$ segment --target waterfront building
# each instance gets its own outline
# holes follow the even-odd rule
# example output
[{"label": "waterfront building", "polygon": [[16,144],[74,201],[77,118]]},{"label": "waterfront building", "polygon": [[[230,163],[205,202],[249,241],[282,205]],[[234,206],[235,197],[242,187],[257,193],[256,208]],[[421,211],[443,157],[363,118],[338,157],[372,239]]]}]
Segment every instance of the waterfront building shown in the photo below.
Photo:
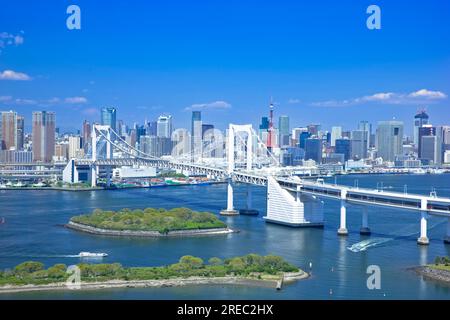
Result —
[{"label": "waterfront building", "polygon": [[344,159],[344,161],[348,161],[351,157],[351,143],[350,139],[346,138],[341,138],[343,139],[336,139],[335,154],[339,154],[343,155]]},{"label": "waterfront building", "polygon": [[70,136],[68,140],[68,159],[77,158],[84,156],[84,150],[82,144],[82,140],[80,136]]},{"label": "waterfront building", "polygon": [[414,137],[413,137],[416,148],[418,148],[419,144],[420,144],[419,129],[425,125],[428,125],[429,121],[429,117],[425,110],[422,110],[418,112],[414,118]]},{"label": "waterfront building", "polygon": [[66,143],[60,143],[55,145],[55,153],[54,157],[59,161],[63,161],[68,160],[69,156],[69,144],[65,142]]},{"label": "waterfront building", "polygon": [[306,138],[305,149],[305,160],[313,160],[317,163],[320,164],[322,160],[322,140],[318,138],[308,138],[307,140]]},{"label": "waterfront building", "polygon": [[352,131],[351,138],[351,158],[356,159],[366,159],[367,157],[368,143],[368,131],[364,130],[354,130],[356,131]]},{"label": "waterfront building", "polygon": [[16,150],[23,150],[24,146],[25,136],[25,132],[24,117],[18,115],[17,118],[17,143]]},{"label": "waterfront building", "polygon": [[32,117],[32,141],[33,157],[33,161],[46,162],[51,162],[55,151],[55,112],[40,111],[38,112],[33,112]]},{"label": "waterfront building", "polygon": [[342,127],[332,127],[331,134],[331,138],[330,145],[333,147],[337,146],[336,145],[336,140],[342,138]]},{"label": "waterfront building", "polygon": [[366,132],[367,138],[367,149],[368,149],[373,145],[374,145],[373,141],[371,141],[372,135],[372,124],[367,121],[360,121],[359,125],[358,126],[358,130]]},{"label": "waterfront building", "polygon": [[395,157],[402,154],[403,136],[404,127],[403,122],[397,121],[378,121],[377,142],[378,156],[382,158],[385,161],[391,162],[395,161]]},{"label": "waterfront building", "polygon": [[103,125],[110,126],[113,131],[117,132],[116,127],[116,117],[117,117],[116,113],[116,109],[112,107],[108,107],[106,108],[102,108],[101,111],[101,125]]},{"label": "waterfront building", "polygon": [[86,120],[84,120],[82,130],[82,146],[86,154],[88,152],[89,146],[91,142],[91,132],[92,128],[90,122]]},{"label": "waterfront building", "polygon": [[18,144],[17,143],[17,113],[13,111],[6,112],[1,112],[1,147],[0,149],[4,150],[17,149]]}]

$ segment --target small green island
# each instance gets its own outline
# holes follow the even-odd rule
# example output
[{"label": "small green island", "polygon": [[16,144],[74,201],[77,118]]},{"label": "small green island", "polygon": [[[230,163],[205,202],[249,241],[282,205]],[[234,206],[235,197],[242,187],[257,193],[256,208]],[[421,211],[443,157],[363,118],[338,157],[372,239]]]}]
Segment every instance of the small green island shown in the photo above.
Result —
[{"label": "small green island", "polygon": [[[79,272],[79,289],[97,289],[129,287],[166,287],[175,286],[212,284],[251,285],[280,288],[283,282],[291,282],[307,278],[308,274],[280,257],[272,255],[262,256],[255,254],[249,254],[244,256],[225,259],[214,257],[205,262],[200,258],[192,256],[182,256],[178,262],[170,265],[154,267],[125,267],[118,263],[106,264],[91,264],[81,263],[77,265]],[[65,264],[57,264],[46,269],[41,262],[28,261],[18,265],[11,270],[0,271],[0,293],[8,293],[28,291],[59,290],[71,289],[72,284],[67,281],[73,276]]]},{"label": "small green island", "polygon": [[429,279],[437,281],[445,284],[450,285],[450,257],[436,257],[434,263],[423,266],[418,267],[413,269],[419,274],[422,275],[425,279]]},{"label": "small green island", "polygon": [[235,231],[228,228],[226,224],[213,214],[206,212],[199,212],[186,208],[176,208],[169,210],[163,209],[147,208],[143,210],[139,209],[132,210],[128,209],[123,209],[119,211],[106,211],[99,209],[94,210],[91,214],[72,217],[66,227],[80,231],[99,235],[149,237],[186,236],[227,234]]}]

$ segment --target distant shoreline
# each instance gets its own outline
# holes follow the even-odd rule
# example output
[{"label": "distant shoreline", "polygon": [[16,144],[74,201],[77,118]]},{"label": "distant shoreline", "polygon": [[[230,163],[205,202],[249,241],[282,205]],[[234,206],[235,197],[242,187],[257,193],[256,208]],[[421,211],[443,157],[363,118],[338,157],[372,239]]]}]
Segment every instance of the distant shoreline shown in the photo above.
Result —
[{"label": "distant shoreline", "polygon": [[178,230],[170,231],[165,234],[158,231],[141,231],[123,230],[125,231],[103,229],[81,224],[69,220],[69,223],[65,225],[65,227],[74,230],[91,234],[100,235],[120,237],[148,237],[152,238],[163,237],[178,237],[199,236],[222,235],[233,233],[237,233],[237,231],[227,228],[202,229],[184,230]]},{"label": "distant shoreline", "polygon": [[[82,290],[96,290],[118,288],[151,288],[176,287],[194,285],[238,285],[277,288],[280,280],[270,279],[257,279],[241,277],[226,276],[224,277],[202,277],[176,278],[160,280],[136,280],[132,281],[118,280],[113,280],[101,282],[82,282],[79,289],[69,288],[65,282],[40,285],[21,285],[23,286],[12,285],[0,286],[0,294],[40,291],[59,291],[63,290],[76,292]],[[293,273],[284,273],[282,278],[284,283],[289,283],[309,278],[309,274],[303,271]]]},{"label": "distant shoreline", "polygon": [[54,187],[14,187],[0,188],[0,191],[4,190],[7,191],[43,191],[45,190],[54,191],[83,192],[94,191],[117,191],[131,189],[149,189],[156,188],[177,187],[200,186],[205,186],[218,184],[222,184],[227,183],[220,181],[212,181],[212,182],[185,184],[175,184],[143,186],[130,186],[113,188],[95,187],[76,188]]},{"label": "distant shoreline", "polygon": [[429,266],[422,266],[418,267],[410,268],[418,274],[422,276],[426,279],[433,280],[446,285],[450,286],[450,271],[440,269],[431,267]]}]

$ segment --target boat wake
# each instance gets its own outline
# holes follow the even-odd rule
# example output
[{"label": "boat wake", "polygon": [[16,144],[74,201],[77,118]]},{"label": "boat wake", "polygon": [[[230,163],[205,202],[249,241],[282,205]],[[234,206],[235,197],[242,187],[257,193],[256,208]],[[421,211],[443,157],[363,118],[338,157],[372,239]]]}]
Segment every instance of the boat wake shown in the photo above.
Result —
[{"label": "boat wake", "polygon": [[[387,243],[393,241],[410,237],[419,234],[417,230],[417,225],[410,225],[396,232],[396,234],[389,237],[383,237],[367,239],[360,242],[354,244],[346,248],[350,251],[355,252],[363,252],[369,249],[369,248],[378,247]],[[438,221],[432,224],[429,224],[429,230],[430,230],[446,222]]]},{"label": "boat wake", "polygon": [[389,242],[394,240],[396,238],[374,238],[372,239],[365,240],[348,247],[347,249],[353,252],[360,252],[365,251],[372,247],[379,246],[382,244]]}]

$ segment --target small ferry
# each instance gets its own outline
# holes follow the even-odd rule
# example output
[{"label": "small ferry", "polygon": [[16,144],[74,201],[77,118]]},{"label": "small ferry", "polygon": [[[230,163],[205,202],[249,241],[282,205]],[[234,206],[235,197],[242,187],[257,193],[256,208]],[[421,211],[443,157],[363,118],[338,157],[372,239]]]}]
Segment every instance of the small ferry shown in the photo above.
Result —
[{"label": "small ferry", "polygon": [[80,252],[79,255],[79,257],[84,258],[99,258],[106,257],[109,255],[105,253],[98,253],[84,252]]}]

